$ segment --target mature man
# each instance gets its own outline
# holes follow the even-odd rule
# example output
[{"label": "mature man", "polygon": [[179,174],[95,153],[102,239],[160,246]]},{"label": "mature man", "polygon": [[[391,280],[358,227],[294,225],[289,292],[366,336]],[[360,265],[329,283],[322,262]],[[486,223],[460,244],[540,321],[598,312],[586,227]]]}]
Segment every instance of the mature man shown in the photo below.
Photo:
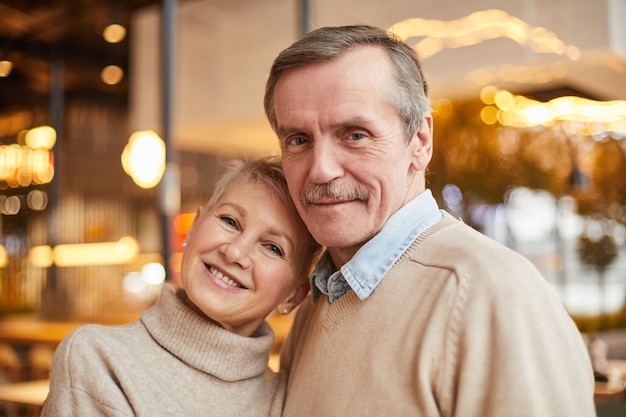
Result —
[{"label": "mature man", "polygon": [[380,29],[367,26],[325,27],[311,32],[279,54],[272,67],[266,87],[265,110],[281,144],[285,174],[296,208],[316,240],[329,248],[312,276],[312,302],[302,304],[282,354],[282,368],[290,373],[284,416],[457,416],[464,417],[511,416],[594,416],[593,377],[588,355],[578,330],[541,275],[526,259],[467,226],[439,209],[425,183],[425,173],[433,152],[432,125],[427,86],[419,59],[411,47]]}]

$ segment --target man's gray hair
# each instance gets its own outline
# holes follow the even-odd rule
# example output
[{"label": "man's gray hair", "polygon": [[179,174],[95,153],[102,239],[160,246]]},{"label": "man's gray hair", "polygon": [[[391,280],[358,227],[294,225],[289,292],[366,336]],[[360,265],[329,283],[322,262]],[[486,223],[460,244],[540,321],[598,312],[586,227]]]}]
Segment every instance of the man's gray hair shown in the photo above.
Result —
[{"label": "man's gray hair", "polygon": [[276,84],[285,71],[315,63],[330,61],[360,46],[377,46],[383,49],[389,57],[397,87],[394,91],[389,92],[390,101],[397,109],[402,120],[407,138],[411,138],[419,128],[424,114],[430,111],[429,88],[424,76],[422,63],[414,49],[393,34],[376,27],[364,25],[325,27],[317,29],[307,34],[280,53],[273,63],[266,85],[264,103],[266,115],[274,131],[278,129],[275,111],[274,94]]}]

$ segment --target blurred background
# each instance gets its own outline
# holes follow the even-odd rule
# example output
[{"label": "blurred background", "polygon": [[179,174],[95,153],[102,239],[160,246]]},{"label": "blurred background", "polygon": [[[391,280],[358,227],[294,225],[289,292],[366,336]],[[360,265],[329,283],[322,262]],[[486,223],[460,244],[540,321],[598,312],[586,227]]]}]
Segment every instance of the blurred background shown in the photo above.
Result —
[{"label": "blurred background", "polygon": [[[0,336],[14,343],[32,341],[32,333],[64,332],[84,322],[127,323],[153,303],[164,280],[177,282],[181,244],[195,212],[209,197],[227,159],[280,153],[277,142],[264,116],[262,102],[265,80],[275,55],[303,34],[319,26],[364,23],[389,28],[414,46],[424,59],[435,111],[435,153],[428,181],[441,206],[482,232],[530,258],[553,287],[583,333],[594,334],[626,328],[626,25],[626,3],[622,0],[509,0],[505,1],[405,0],[190,0],[168,1],[138,0],[17,0],[0,2],[0,318]],[[280,340],[282,322],[274,318]]]}]

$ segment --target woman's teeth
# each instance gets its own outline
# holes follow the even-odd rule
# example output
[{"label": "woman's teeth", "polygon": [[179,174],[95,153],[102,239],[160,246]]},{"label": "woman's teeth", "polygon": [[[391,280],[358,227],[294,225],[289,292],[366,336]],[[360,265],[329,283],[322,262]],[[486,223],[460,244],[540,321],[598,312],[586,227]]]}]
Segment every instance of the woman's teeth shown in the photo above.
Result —
[{"label": "woman's teeth", "polygon": [[219,271],[212,267],[211,266],[210,271],[210,272],[223,282],[226,283],[231,286],[238,288],[242,288],[242,286],[237,283],[223,274]]}]

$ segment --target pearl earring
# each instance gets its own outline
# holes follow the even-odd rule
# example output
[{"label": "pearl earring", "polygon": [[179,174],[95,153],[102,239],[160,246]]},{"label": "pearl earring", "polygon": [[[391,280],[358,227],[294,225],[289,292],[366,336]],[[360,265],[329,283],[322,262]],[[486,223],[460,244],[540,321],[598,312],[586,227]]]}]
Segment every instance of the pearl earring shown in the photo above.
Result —
[{"label": "pearl earring", "polygon": [[187,242],[185,241],[183,241],[181,245],[183,249],[187,247]]},{"label": "pearl earring", "polygon": [[285,315],[289,313],[289,309],[287,308],[283,308],[282,310],[282,314]]}]

